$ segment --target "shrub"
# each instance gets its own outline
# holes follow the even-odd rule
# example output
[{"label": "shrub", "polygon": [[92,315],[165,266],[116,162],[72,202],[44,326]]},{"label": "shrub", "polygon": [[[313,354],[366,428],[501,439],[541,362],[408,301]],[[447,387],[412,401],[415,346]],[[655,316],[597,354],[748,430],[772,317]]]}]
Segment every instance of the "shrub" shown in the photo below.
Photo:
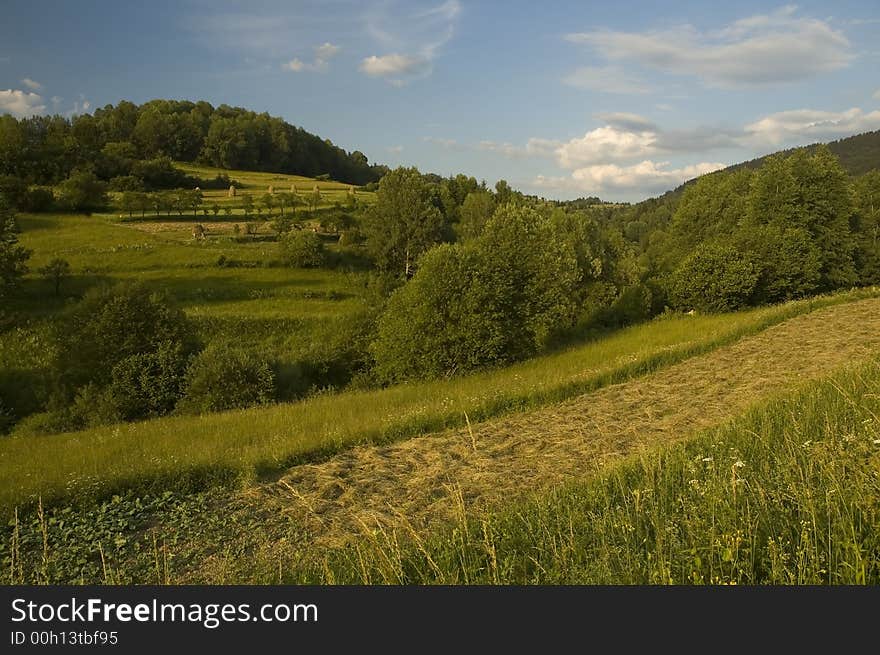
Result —
[{"label": "shrub", "polygon": [[669,279],[669,298],[678,309],[695,309],[701,311],[717,312],[732,311],[748,304],[756,287],[759,276],[759,272],[754,264],[744,255],[731,247],[715,244],[702,244],[684,260]]},{"label": "shrub", "polygon": [[253,353],[222,343],[217,343],[210,346],[193,359],[186,372],[184,394],[177,407],[181,412],[200,413],[247,407],[271,402],[275,395],[275,377],[273,369],[268,361]]},{"label": "shrub", "polygon": [[319,235],[311,231],[303,230],[286,234],[280,241],[282,256],[290,266],[301,268],[321,266],[325,261],[324,245]]},{"label": "shrub", "polygon": [[144,191],[145,187],[144,181],[140,177],[130,175],[112,177],[108,183],[109,188],[111,191],[122,192],[137,192]]},{"label": "shrub", "polygon": [[20,200],[19,207],[21,211],[33,213],[46,212],[53,209],[55,202],[54,193],[50,190],[37,187],[28,190]]},{"label": "shrub", "polygon": [[73,211],[87,211],[103,209],[108,203],[107,192],[107,185],[101,181],[90,170],[71,173],[70,177],[59,186],[61,205],[67,209]]},{"label": "shrub", "polygon": [[155,352],[134,354],[119,362],[111,371],[111,380],[106,390],[107,395],[111,405],[123,420],[129,420],[160,416],[170,413],[181,397],[188,358],[180,343],[166,342],[161,344]]},{"label": "shrub", "polygon": [[56,328],[57,356],[55,370],[59,371],[65,387],[74,388],[93,382],[102,385],[110,381],[112,369],[120,362],[134,355],[154,353],[165,343],[179,344],[186,353],[196,348],[193,327],[181,310],[172,306],[165,296],[151,291],[141,284],[123,283],[114,287],[92,290],[61,319]]},{"label": "shrub", "polygon": [[0,398],[0,435],[4,435],[11,429],[15,422],[15,416],[13,411],[5,406],[2,398]]},{"label": "shrub", "polygon": [[745,229],[739,236],[739,250],[749,253],[759,273],[754,296],[754,301],[761,304],[779,302],[805,296],[817,290],[821,276],[821,257],[818,249],[806,229],[795,227],[784,227],[774,224]]}]

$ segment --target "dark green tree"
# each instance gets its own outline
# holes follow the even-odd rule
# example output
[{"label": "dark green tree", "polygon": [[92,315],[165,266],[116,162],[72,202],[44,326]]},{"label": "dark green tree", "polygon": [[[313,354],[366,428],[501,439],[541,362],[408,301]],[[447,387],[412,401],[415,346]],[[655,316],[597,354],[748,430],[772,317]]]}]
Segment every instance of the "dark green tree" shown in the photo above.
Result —
[{"label": "dark green tree", "polygon": [[760,274],[755,265],[741,253],[731,247],[717,244],[701,244],[684,260],[670,277],[668,284],[668,289],[670,300],[676,308],[687,310],[692,309],[708,312],[722,312],[735,310],[744,307],[750,302]]},{"label": "dark green tree", "polygon": [[44,277],[52,282],[55,296],[60,295],[60,288],[63,280],[70,276],[70,272],[71,268],[69,262],[60,258],[53,258],[48,264],[40,268],[39,273]]},{"label": "dark green tree", "polygon": [[441,213],[431,201],[432,196],[430,186],[416,168],[405,168],[401,167],[387,174],[380,182],[375,204],[368,210],[364,224],[367,248],[381,270],[394,272],[409,277],[413,274],[416,259],[433,245],[441,242],[446,227]]},{"label": "dark green tree", "polygon": [[20,279],[27,271],[26,262],[32,252],[18,244],[18,227],[13,212],[5,202],[4,195],[0,193],[0,298],[8,294],[11,289],[17,285]]}]

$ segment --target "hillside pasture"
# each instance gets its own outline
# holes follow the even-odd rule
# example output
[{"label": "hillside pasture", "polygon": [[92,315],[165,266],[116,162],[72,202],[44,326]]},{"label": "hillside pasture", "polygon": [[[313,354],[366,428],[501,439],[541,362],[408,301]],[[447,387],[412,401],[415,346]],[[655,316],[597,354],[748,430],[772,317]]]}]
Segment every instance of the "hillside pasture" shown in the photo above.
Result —
[{"label": "hillside pasture", "polygon": [[77,498],[83,501],[127,488],[189,490],[235,479],[252,480],[258,475],[280,470],[296,462],[312,459],[356,445],[404,438],[565,399],[698,354],[816,308],[853,299],[857,294],[790,303],[732,314],[674,317],[628,328],[600,340],[511,366],[460,378],[398,385],[383,389],[319,395],[296,403],[192,417],[180,416],[135,423],[108,426],[76,433],[17,437],[0,442],[0,474],[6,482],[0,492],[0,507],[32,503],[39,497],[52,502]]}]

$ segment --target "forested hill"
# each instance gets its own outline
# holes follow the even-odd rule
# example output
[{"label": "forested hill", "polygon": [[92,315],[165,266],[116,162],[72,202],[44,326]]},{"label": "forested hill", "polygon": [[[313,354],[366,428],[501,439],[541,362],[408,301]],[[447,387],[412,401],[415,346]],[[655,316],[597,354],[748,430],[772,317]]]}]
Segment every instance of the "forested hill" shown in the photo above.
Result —
[{"label": "forested hill", "polygon": [[349,152],[280,118],[225,105],[215,107],[204,101],[153,100],[139,106],[131,102],[123,101],[69,119],[61,116],[36,116],[19,120],[9,115],[0,116],[0,175],[11,175],[36,184],[54,184],[66,178],[75,168],[95,168],[100,178],[103,169],[112,176],[120,160],[147,160],[163,158],[187,162],[198,162],[221,168],[287,173],[314,177],[327,174],[332,179],[359,185],[378,180],[387,170],[384,166],[370,165],[365,155],[358,151]]},{"label": "forested hill", "polygon": [[[847,137],[836,141],[827,143],[829,150],[838,157],[843,168],[852,176],[858,176],[875,169],[880,169],[880,130]],[[728,170],[735,170],[743,168],[756,169],[761,167],[772,154],[759,158],[731,166]],[[821,144],[814,144],[803,147],[810,153]],[[790,154],[799,148],[781,151],[785,154]]]}]

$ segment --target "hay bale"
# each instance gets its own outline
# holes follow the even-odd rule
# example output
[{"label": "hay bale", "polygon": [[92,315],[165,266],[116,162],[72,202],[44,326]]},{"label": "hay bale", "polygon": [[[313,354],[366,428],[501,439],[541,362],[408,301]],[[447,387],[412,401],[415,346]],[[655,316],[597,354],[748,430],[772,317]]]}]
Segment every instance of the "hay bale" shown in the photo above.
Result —
[{"label": "hay bale", "polygon": [[228,192],[228,197],[232,198],[236,197],[236,189],[234,185],[230,185]]}]

